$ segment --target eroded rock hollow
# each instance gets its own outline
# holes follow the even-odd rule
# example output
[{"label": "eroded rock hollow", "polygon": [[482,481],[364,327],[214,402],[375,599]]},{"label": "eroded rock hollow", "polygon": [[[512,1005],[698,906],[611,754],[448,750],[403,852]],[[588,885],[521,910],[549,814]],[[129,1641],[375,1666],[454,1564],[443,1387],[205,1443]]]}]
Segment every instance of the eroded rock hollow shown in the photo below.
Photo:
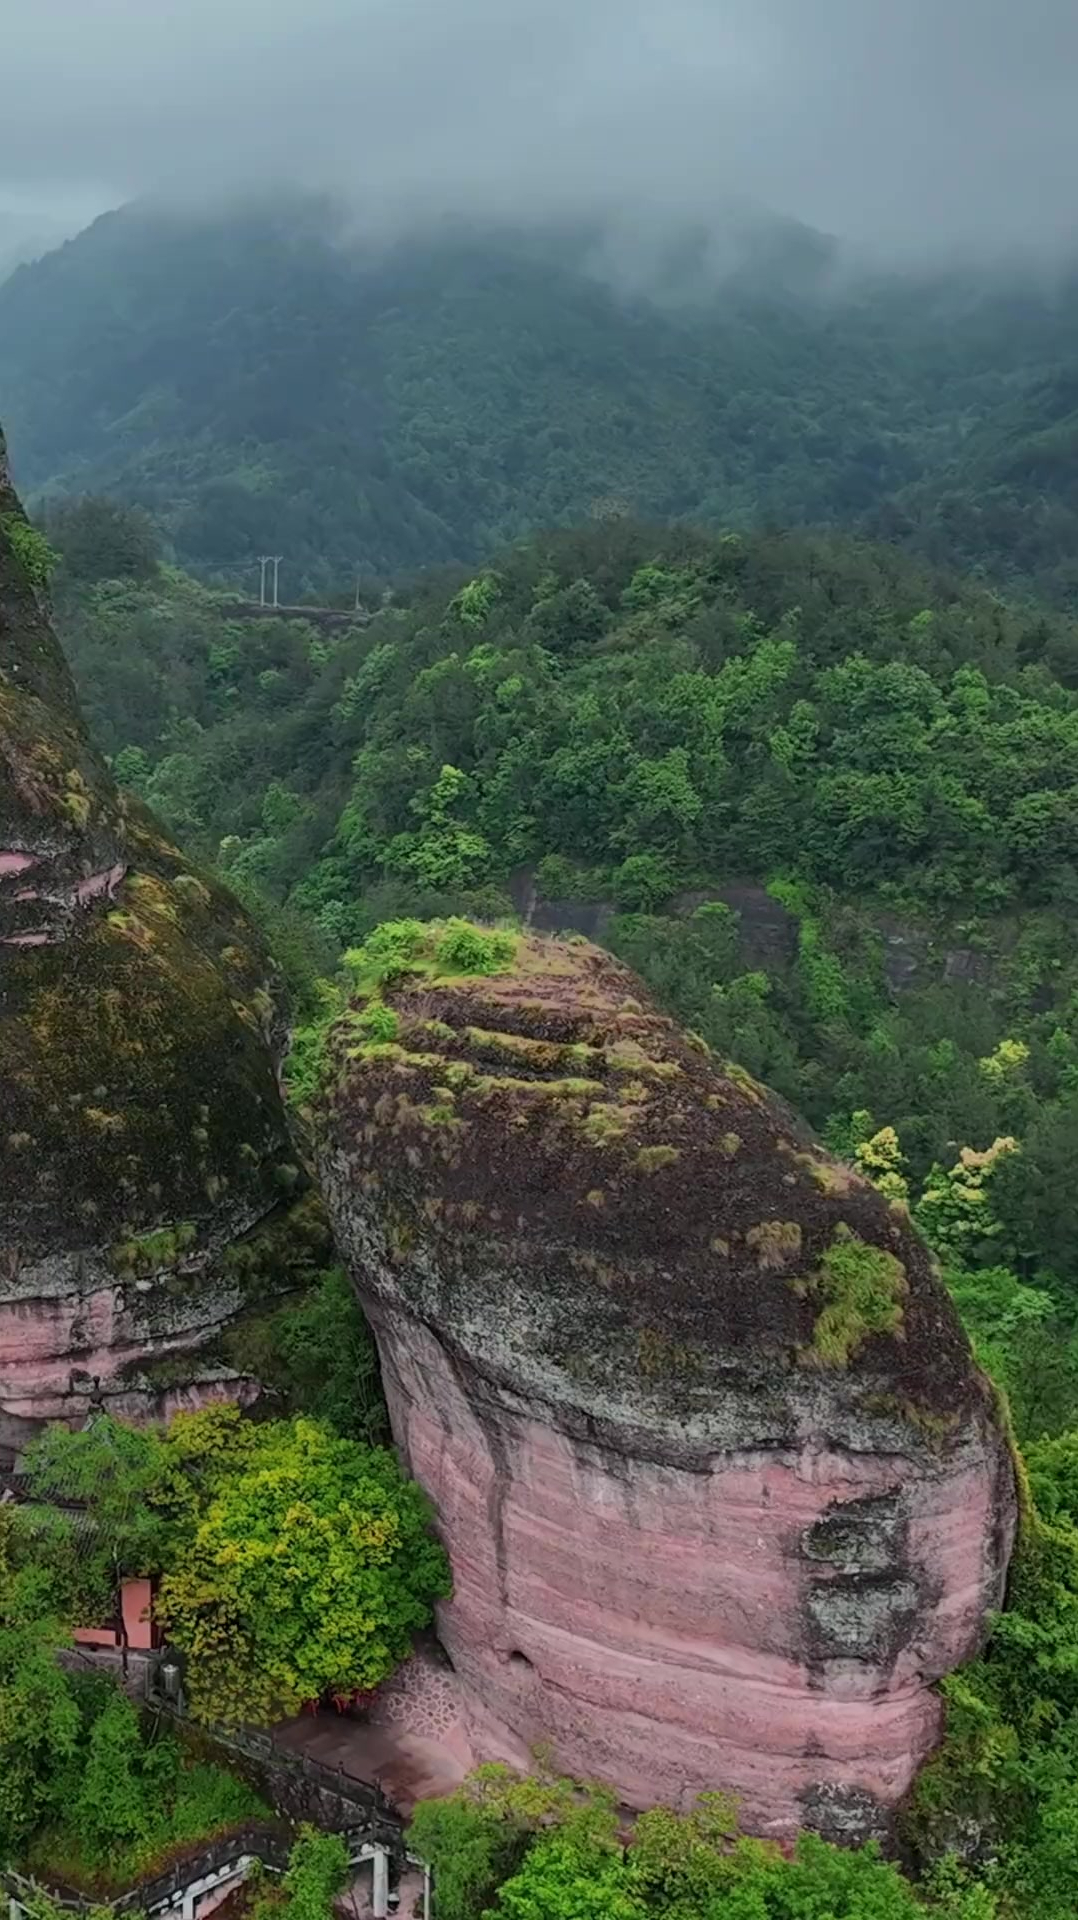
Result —
[{"label": "eroded rock hollow", "polygon": [[283,1034],[272,970],[252,925],[235,901],[192,869],[150,816],[123,797],[88,741],[44,597],[43,556],[11,487],[0,436],[0,1456],[14,1452],[39,1419],[78,1416],[93,1394],[127,1415],[154,1412],[219,1391],[244,1399],[257,1388],[213,1349],[214,1339],[281,1275],[272,1241],[284,1191],[294,1180],[273,1053]]},{"label": "eroded rock hollow", "polygon": [[839,1838],[882,1831],[940,1730],[935,1680],[975,1651],[1002,1592],[1016,1514],[1012,1463],[993,1404],[947,1296],[905,1214],[816,1146],[784,1106],[735,1068],[724,1068],[652,1006],[635,978],[591,945],[524,937],[507,969],[490,977],[443,978],[430,956],[382,988],[392,1018],[345,1017],[331,1039],[329,1081],[317,1120],[323,1191],[378,1340],[395,1435],[411,1470],[433,1495],[456,1581],[440,1622],[480,1756],[525,1760],[533,1743],[548,1742],[561,1769],[610,1782],[629,1806],[688,1803],[701,1789],[733,1790],[750,1829],[782,1837],[807,1823]]}]

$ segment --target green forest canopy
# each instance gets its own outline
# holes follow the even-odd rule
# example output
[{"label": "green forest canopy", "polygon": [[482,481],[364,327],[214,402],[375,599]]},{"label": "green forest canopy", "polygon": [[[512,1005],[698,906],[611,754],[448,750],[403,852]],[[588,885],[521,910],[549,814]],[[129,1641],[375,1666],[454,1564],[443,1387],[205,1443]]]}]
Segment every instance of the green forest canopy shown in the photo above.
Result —
[{"label": "green forest canopy", "polygon": [[[251,1421],[235,1405],[216,1405],[173,1416],[168,1428],[131,1428],[104,1416],[76,1431],[50,1424],[28,1451],[24,1467],[40,1500],[82,1499],[93,1518],[88,1548],[75,1556],[62,1519],[32,1541],[75,1625],[90,1625],[105,1615],[111,1583],[93,1576],[95,1560],[123,1573],[160,1578],[155,1613],[186,1660],[185,1686],[193,1716],[205,1722],[271,1724],[331,1691],[372,1690],[411,1650],[413,1635],[431,1622],[433,1599],[448,1591],[448,1559],[430,1531],[430,1505],[416,1484],[405,1478],[391,1449],[366,1446],[311,1418]],[[289,1606],[281,1608],[282,1582],[288,1586]]]},{"label": "green forest canopy", "polygon": [[[92,724],[120,776],[241,889],[276,902],[276,938],[306,989],[380,921],[402,914],[510,914],[533,886],[560,904],[553,919],[598,931],[682,1018],[789,1098],[843,1152],[892,1127],[913,1200],[1004,1138],[1022,1146],[992,1159],[993,1227],[978,1236],[971,1202],[966,1298],[986,1341],[1021,1307],[1022,1378],[1008,1376],[1024,1431],[1066,1425],[1078,1357],[1069,1329],[1078,1294],[1078,1206],[1067,1171],[1078,1147],[1078,872],[1078,631],[1064,616],[1023,609],[850,537],[661,531],[624,522],[524,541],[478,575],[433,576],[366,625],[327,635],[301,620],[242,620],[231,606],[175,572],[94,582],[58,576],[61,624]],[[1022,1281],[1018,1297],[986,1277],[1000,1271]]]},{"label": "green forest canopy", "polygon": [[1075,367],[1076,282],[1064,276],[1052,287],[956,275],[921,280],[846,278],[823,237],[775,225],[724,280],[708,279],[702,235],[677,234],[638,285],[612,284],[595,231],[530,235],[460,229],[438,240],[360,248],[327,204],[299,199],[283,206],[197,216],[127,207],[0,285],[0,400],[19,486],[44,497],[107,491],[150,510],[182,563],[253,592],[259,553],[283,553],[285,594],[350,592],[354,575],[480,559],[534,529],[616,511],[737,526],[825,524],[867,528],[928,555],[1068,604],[1078,595],[1078,378]]}]

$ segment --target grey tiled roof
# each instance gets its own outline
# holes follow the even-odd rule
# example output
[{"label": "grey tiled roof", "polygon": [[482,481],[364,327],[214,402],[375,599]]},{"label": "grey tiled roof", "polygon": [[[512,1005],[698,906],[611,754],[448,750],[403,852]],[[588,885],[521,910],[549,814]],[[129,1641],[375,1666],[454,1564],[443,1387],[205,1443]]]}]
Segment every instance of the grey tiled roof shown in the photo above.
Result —
[{"label": "grey tiled roof", "polygon": [[28,1476],[11,1471],[0,1472],[0,1503],[12,1502],[31,1515],[34,1511],[63,1513],[77,1535],[87,1535],[93,1531],[95,1524],[92,1514],[83,1504],[45,1497],[35,1494]]}]

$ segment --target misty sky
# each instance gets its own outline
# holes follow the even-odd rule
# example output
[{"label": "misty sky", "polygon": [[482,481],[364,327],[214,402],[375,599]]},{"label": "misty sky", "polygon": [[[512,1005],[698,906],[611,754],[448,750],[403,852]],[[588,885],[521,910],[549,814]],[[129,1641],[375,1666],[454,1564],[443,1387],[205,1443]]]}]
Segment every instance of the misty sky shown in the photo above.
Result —
[{"label": "misty sky", "polygon": [[1078,233],[1078,0],[727,0],[39,0],[6,7],[0,51],[0,212],[80,224],[89,210],[160,188],[197,191],[286,180],[345,188],[373,220],[390,223],[448,212],[537,217],[617,207],[702,216],[726,197],[759,202],[888,253],[1060,243]]}]

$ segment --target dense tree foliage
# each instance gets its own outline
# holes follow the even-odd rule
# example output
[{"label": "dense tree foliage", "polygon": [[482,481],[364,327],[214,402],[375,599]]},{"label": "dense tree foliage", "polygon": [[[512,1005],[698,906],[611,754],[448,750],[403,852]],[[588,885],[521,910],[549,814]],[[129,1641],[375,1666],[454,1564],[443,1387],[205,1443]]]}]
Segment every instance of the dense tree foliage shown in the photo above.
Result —
[{"label": "dense tree foliage", "polygon": [[111,500],[86,496],[58,502],[45,516],[49,537],[63,564],[66,578],[81,582],[150,578],[157,572],[160,562],[159,542],[151,521],[144,513]]},{"label": "dense tree foliage", "polygon": [[1049,1521],[1027,1506],[1009,1584],[1007,1607],[997,1621],[985,1656],[946,1679],[947,1729],[943,1747],[922,1774],[906,1816],[906,1839],[924,1858],[952,1848],[962,1852],[986,1886],[998,1891],[1002,1913],[1026,1920],[1052,1920],[1073,1908],[1078,1880],[1078,1700],[1075,1683],[1078,1630],[1078,1530],[1064,1504],[1070,1496],[1068,1466],[1074,1447],[1073,1430],[1061,1442],[1036,1444],[1031,1450],[1038,1496],[1055,1516]]},{"label": "dense tree foliage", "polygon": [[[104,1491],[101,1507],[91,1498],[90,1554],[118,1573],[161,1574],[158,1609],[173,1643],[188,1658],[186,1684],[193,1712],[204,1720],[267,1723],[332,1690],[372,1689],[409,1653],[413,1634],[429,1622],[432,1599],[449,1589],[446,1556],[429,1531],[429,1503],[387,1450],[364,1446],[309,1418],[253,1423],[231,1405],[173,1417],[168,1429],[132,1430],[105,1416],[77,1432],[50,1427],[28,1452],[27,1471],[42,1494],[74,1496],[99,1475]],[[71,1575],[61,1525],[35,1541],[40,1564],[49,1566],[78,1625],[100,1619],[99,1583]]]},{"label": "dense tree foliage", "polygon": [[259,553],[283,553],[285,598],[350,590],[354,575],[478,558],[533,528],[620,510],[733,524],[865,524],[930,554],[1071,601],[1078,590],[1073,281],[1024,289],[956,274],[925,281],[850,281],[819,237],[775,225],[726,245],[726,272],[709,270],[706,236],[676,233],[656,252],[593,232],[528,235],[458,231],[442,239],[363,247],[330,207],[301,202],[193,217],[129,207],[0,285],[0,401],[21,486],[50,495],[108,492],[150,510],[181,560],[253,592]]},{"label": "dense tree foliage", "polygon": [[188,1757],[175,1739],[159,1734],[150,1738],[133,1706],[111,1677],[71,1674],[55,1657],[67,1637],[61,1622],[62,1598],[39,1544],[10,1510],[0,1511],[0,1865],[20,1863],[97,1891],[121,1891],[175,1847],[206,1838],[237,1821],[269,1811],[248,1788],[215,1765]]},{"label": "dense tree foliage", "polygon": [[268,1876],[257,1875],[254,1880],[255,1896],[248,1909],[250,1920],[332,1920],[338,1909],[337,1900],[348,1879],[350,1849],[341,1834],[321,1831],[309,1825],[303,1825],[290,1854],[288,1866],[279,1884],[268,1880]]},{"label": "dense tree foliage", "polygon": [[173,574],[146,586],[107,582],[60,600],[61,625],[94,724],[122,779],[144,792],[175,829],[223,857],[231,869],[282,893],[327,849],[334,861],[307,886],[305,900],[337,884],[349,898],[383,880],[418,890],[504,880],[516,863],[560,858],[560,879],[582,891],[598,877],[626,908],[648,907],[693,881],[787,865],[820,884],[990,912],[1020,900],[1044,901],[1074,882],[1066,863],[1073,688],[1078,680],[1078,633],[1067,621],[1011,611],[993,597],[918,571],[887,551],[838,540],[672,534],[626,525],[529,543],[471,582],[431,583],[363,629],[328,639],[302,621],[236,620],[233,609]]},{"label": "dense tree foliage", "polygon": [[[46,1428],[31,1449],[25,1465],[34,1492],[44,1504],[29,1517],[38,1534],[43,1556],[68,1583],[69,1605],[81,1625],[111,1617],[122,1577],[154,1575],[164,1563],[169,1537],[165,1513],[150,1498],[160,1479],[161,1447],[157,1435],[102,1416],[75,1432],[58,1424]],[[62,1511],[65,1506],[92,1512],[93,1526],[74,1530]]]},{"label": "dense tree foliage", "polygon": [[205,1840],[244,1821],[269,1818],[269,1808],[247,1785],[218,1765],[187,1753],[177,1738],[143,1722],[137,1709],[110,1678],[77,1676],[68,1682],[79,1720],[78,1742],[65,1766],[55,1761],[56,1802],[52,1817],[37,1825],[24,1851],[27,1866],[95,1892],[122,1891],[164,1862],[174,1849]]},{"label": "dense tree foliage", "polygon": [[[364,1448],[311,1421],[236,1426],[229,1431],[226,1457],[216,1466],[202,1450],[203,1432],[216,1454],[222,1415],[192,1415],[184,1446],[199,1421],[207,1423],[197,1437],[203,1487],[161,1587],[160,1606],[172,1640],[189,1655],[189,1690],[194,1712],[209,1720],[271,1722],[329,1691],[369,1690],[389,1675],[410,1650],[414,1633],[431,1621],[431,1600],[449,1590],[447,1558],[429,1531],[429,1505],[417,1486],[404,1479],[393,1453]],[[289,1605],[281,1608],[282,1585],[287,1585]]]},{"label": "dense tree foliage", "polygon": [[881,1860],[874,1846],[846,1852],[805,1834],[791,1860],[771,1844],[738,1837],[735,1809],[720,1795],[705,1796],[688,1815],[658,1808],[640,1817],[627,1843],[612,1797],[596,1788],[543,1776],[522,1780],[495,1766],[480,1767],[453,1796],[419,1805],[410,1828],[410,1843],[433,1864],[436,1920],[651,1920],[867,1920],[925,1920],[929,1913],[955,1920],[995,1920],[998,1910],[989,1892],[952,1861],[916,1891],[897,1869]]},{"label": "dense tree foliage", "polygon": [[54,1657],[67,1637],[44,1570],[21,1554],[13,1518],[0,1507],[0,1863],[14,1855],[57,1804],[58,1776],[77,1746],[78,1716],[68,1680]]},{"label": "dense tree foliage", "polygon": [[307,1413],[348,1438],[379,1444],[388,1438],[388,1421],[373,1338],[342,1268],[326,1270],[306,1298],[285,1304],[272,1313],[256,1313],[227,1338],[228,1351],[260,1380],[266,1400],[289,1410]]}]

